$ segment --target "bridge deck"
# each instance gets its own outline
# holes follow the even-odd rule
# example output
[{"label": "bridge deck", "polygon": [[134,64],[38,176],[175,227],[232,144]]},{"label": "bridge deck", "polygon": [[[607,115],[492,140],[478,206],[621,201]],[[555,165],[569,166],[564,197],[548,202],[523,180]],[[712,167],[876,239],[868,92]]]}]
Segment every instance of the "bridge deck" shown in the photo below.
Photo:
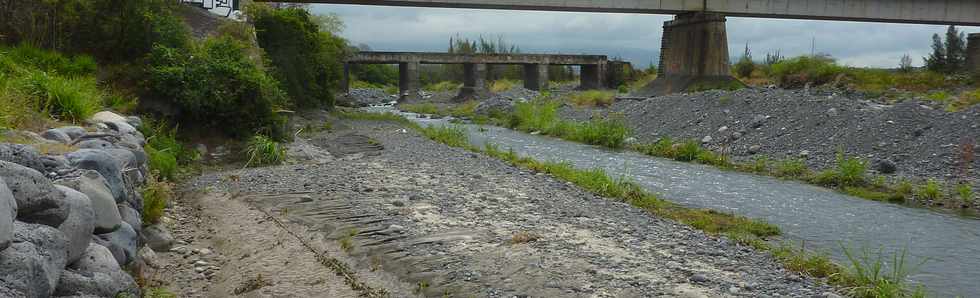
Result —
[{"label": "bridge deck", "polygon": [[[980,1],[972,0],[538,0],[528,1],[506,0],[288,0],[292,2],[400,6],[525,10],[570,11],[659,14],[679,14],[687,12],[710,12],[733,16],[773,18],[834,20],[903,23],[963,25],[980,26]],[[257,0],[261,1],[278,2],[282,0]]]},{"label": "bridge deck", "polygon": [[374,52],[365,51],[356,53],[347,59],[347,63],[368,64],[390,64],[410,62],[417,62],[423,64],[462,64],[467,63],[490,64],[540,64],[563,65],[597,65],[604,64],[607,60],[607,56],[597,55],[573,55],[551,54],[460,54],[425,52]]}]

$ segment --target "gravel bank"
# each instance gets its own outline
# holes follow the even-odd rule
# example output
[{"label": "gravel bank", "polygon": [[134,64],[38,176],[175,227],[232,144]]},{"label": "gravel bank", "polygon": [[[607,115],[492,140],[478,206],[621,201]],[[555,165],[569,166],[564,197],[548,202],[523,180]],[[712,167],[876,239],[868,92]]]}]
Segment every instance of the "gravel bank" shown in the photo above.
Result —
[{"label": "gravel bank", "polygon": [[[220,192],[240,193],[239,199],[309,231],[308,236],[319,235],[351,249],[338,257],[366,276],[367,283],[379,283],[398,297],[413,296],[417,290],[427,295],[455,294],[460,296],[499,297],[629,297],[676,296],[711,297],[742,296],[748,297],[771,296],[809,297],[831,295],[828,287],[786,271],[765,254],[670,221],[654,217],[630,206],[599,197],[547,176],[522,171],[495,159],[440,145],[394,125],[362,123],[333,126],[350,128],[311,136],[310,143],[330,150],[336,158],[321,164],[302,164],[209,174],[189,183],[192,187]],[[327,145],[339,138],[357,150],[330,149]],[[354,143],[362,138],[368,145]]]},{"label": "gravel bank", "polygon": [[744,89],[736,91],[714,91],[656,97],[641,101],[624,100],[616,102],[611,108],[591,109],[564,107],[561,112],[563,117],[584,120],[596,114],[618,113],[624,115],[639,142],[652,142],[666,135],[673,138],[704,140],[708,148],[728,152],[738,159],[750,160],[757,155],[765,155],[773,159],[803,157],[811,167],[822,169],[833,166],[837,149],[842,148],[850,155],[862,156],[872,162],[872,167],[881,172],[890,172],[881,165],[894,164],[898,175],[909,177],[952,179],[965,177],[976,181],[976,172],[962,173],[960,144],[965,142],[975,147],[972,169],[980,168],[980,146],[980,105],[955,113],[938,110],[912,101],[891,105],[885,105],[828,92],[816,92],[808,94],[801,90]]}]

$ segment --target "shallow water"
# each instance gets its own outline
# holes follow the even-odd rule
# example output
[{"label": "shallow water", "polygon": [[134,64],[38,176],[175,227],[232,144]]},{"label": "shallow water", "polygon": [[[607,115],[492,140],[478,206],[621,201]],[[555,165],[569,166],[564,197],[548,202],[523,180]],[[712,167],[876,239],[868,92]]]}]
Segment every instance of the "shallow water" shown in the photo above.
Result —
[{"label": "shallow water", "polygon": [[[804,242],[807,248],[830,253],[833,258],[842,263],[847,262],[842,245],[858,253],[862,248],[883,249],[887,260],[895,253],[907,248],[909,258],[908,265],[913,266],[925,261],[910,278],[914,282],[925,285],[931,296],[951,297],[956,296],[971,297],[980,295],[980,220],[932,210],[878,202],[848,196],[830,190],[797,182],[722,170],[707,166],[651,157],[628,151],[618,151],[541,136],[531,135],[493,126],[463,125],[468,131],[471,143],[481,147],[489,141],[503,149],[511,148],[520,155],[542,160],[570,162],[579,168],[601,167],[613,176],[625,176],[666,199],[691,207],[706,208],[764,219],[780,227],[785,237],[797,243]],[[413,119],[423,124],[446,125],[447,120]]]}]

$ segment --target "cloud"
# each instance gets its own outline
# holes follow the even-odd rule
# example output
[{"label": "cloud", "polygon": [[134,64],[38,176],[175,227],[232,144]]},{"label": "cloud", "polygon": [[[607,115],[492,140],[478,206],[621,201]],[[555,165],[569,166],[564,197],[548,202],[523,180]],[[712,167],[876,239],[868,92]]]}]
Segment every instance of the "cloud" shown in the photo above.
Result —
[{"label": "cloud", "polygon": [[[600,54],[623,58],[643,66],[657,59],[662,33],[662,24],[673,16],[663,15],[492,10],[394,7],[315,4],[312,8],[314,13],[334,12],[341,16],[347,25],[343,36],[356,44],[366,44],[377,50],[408,51],[444,51],[448,46],[448,39],[456,34],[472,38],[480,36],[495,38],[499,36],[529,52]],[[729,51],[738,56],[747,43],[757,59],[772,51],[780,51],[785,57],[809,54],[812,48],[817,52],[830,54],[847,64],[855,66],[896,67],[902,54],[910,54],[917,64],[921,64],[921,57],[929,53],[932,34],[945,32],[945,26],[904,24],[894,24],[749,18],[728,18]],[[979,27],[965,27],[966,32],[980,32]]]}]

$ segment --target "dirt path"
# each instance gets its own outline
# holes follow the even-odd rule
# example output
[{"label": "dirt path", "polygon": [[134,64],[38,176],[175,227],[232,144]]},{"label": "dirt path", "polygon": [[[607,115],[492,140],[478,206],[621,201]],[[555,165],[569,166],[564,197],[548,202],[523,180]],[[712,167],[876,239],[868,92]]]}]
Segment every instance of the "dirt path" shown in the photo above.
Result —
[{"label": "dirt path", "polygon": [[[782,296],[803,297],[824,296],[830,289],[786,271],[765,255],[667,220],[656,218],[625,204],[598,197],[549,176],[519,170],[494,159],[434,143],[398,126],[358,122],[355,128],[312,136],[311,144],[331,150],[337,159],[321,164],[303,164],[209,174],[189,184],[190,189],[207,190],[209,194],[181,201],[177,208],[191,211],[176,234],[194,247],[208,247],[221,256],[214,276],[179,285],[185,294],[228,296],[260,274],[269,282],[248,296],[346,297],[357,294],[330,268],[318,262],[312,252],[262,213],[270,214],[320,253],[345,264],[363,285],[388,291],[393,297],[433,296],[478,297],[735,297]],[[172,253],[171,263],[192,264],[195,254],[185,257]],[[195,276],[182,268],[173,276]],[[347,143],[346,151],[325,145]],[[188,225],[195,218],[203,221]]]}]

